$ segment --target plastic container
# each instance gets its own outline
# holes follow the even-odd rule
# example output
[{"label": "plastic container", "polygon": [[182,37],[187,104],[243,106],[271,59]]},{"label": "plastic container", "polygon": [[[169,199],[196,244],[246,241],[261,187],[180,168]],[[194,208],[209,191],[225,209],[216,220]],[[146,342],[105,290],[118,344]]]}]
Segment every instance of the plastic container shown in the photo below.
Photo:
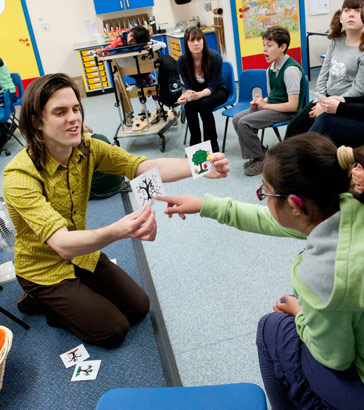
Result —
[{"label": "plastic container", "polygon": [[0,390],[2,389],[5,370],[5,365],[8,354],[11,348],[13,338],[13,334],[11,330],[3,326],[0,326],[0,330],[1,329],[5,331],[5,338],[4,343],[0,351]]}]

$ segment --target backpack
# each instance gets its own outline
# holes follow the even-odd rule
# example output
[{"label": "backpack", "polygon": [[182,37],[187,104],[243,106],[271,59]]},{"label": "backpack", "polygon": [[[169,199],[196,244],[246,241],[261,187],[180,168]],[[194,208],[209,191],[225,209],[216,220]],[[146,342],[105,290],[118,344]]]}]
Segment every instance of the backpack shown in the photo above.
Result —
[{"label": "backpack", "polygon": [[173,57],[169,55],[161,55],[157,61],[155,66],[159,68],[158,75],[158,99],[160,104],[165,105],[169,107],[173,107],[178,105],[177,100],[182,94],[182,85],[179,74],[177,68],[177,64]]},{"label": "backpack", "polygon": [[[131,191],[130,185],[123,176],[116,175],[103,173],[95,171],[92,177],[90,194],[89,199],[102,199],[110,197],[118,193]],[[92,138],[98,139],[110,144],[110,141],[104,135],[100,134],[91,134]]]}]

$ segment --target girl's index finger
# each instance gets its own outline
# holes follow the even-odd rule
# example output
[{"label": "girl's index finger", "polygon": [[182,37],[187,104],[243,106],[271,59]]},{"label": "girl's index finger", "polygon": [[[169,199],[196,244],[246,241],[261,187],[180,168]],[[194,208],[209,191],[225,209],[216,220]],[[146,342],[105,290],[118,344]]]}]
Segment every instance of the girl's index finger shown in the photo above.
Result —
[{"label": "girl's index finger", "polygon": [[153,199],[155,199],[159,201],[167,202],[172,204],[176,204],[177,202],[175,197],[169,196],[157,196]]}]

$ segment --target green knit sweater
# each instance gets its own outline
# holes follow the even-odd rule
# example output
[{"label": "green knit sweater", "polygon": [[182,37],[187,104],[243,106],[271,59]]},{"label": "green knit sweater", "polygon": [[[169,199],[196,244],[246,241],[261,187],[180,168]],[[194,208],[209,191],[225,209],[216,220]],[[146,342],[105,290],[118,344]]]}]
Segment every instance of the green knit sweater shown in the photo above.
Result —
[{"label": "green knit sweater", "polygon": [[[330,368],[338,370],[346,370],[353,362],[364,384],[364,231],[362,222],[364,218],[364,205],[348,194],[340,194],[340,211],[316,226],[307,238],[305,251],[298,255],[292,263],[290,275],[294,291],[298,298],[302,311],[296,315],[295,320],[298,334],[317,361]],[[233,201],[229,198],[220,199],[207,194],[204,199],[200,216],[215,219],[220,223],[235,227],[241,230],[275,236],[283,236],[306,240],[305,235],[297,231],[282,227],[272,216],[267,207]]]}]

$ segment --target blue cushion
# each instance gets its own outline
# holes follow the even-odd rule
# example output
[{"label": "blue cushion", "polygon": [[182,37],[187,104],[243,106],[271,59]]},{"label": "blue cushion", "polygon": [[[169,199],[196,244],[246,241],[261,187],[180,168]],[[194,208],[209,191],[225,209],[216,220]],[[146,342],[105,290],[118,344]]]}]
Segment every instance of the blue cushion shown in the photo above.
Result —
[{"label": "blue cushion", "polygon": [[208,386],[184,387],[150,388],[124,388],[111,390],[103,394],[98,402],[96,410],[183,410],[266,410],[266,401],[264,392],[260,387],[254,384],[246,383],[238,383],[236,384],[231,384]]}]

